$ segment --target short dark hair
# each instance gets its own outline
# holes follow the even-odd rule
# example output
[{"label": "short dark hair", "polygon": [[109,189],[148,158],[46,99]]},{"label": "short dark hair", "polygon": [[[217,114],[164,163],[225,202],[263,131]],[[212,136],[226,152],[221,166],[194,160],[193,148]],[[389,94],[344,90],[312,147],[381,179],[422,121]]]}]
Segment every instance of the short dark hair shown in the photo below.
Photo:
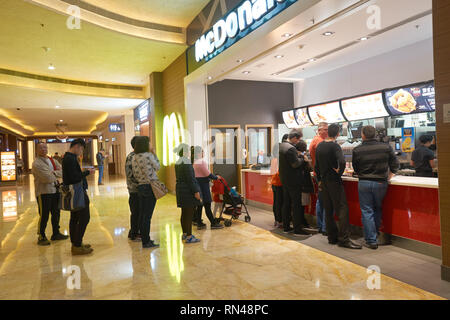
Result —
[{"label": "short dark hair", "polygon": [[289,136],[289,134],[284,134],[282,138],[282,141],[280,142],[286,142],[288,140]]},{"label": "short dark hair", "polygon": [[57,153],[59,152],[55,152],[55,155],[59,154]]},{"label": "short dark hair", "polygon": [[86,143],[84,139],[80,138],[78,138],[74,140],[71,143],[70,148],[75,147],[73,146],[79,145],[83,147],[84,148],[86,147]]},{"label": "short dark hair", "polygon": [[419,140],[422,144],[426,144],[426,143],[434,141],[433,140],[433,136],[431,135],[426,134],[421,136],[420,136]]},{"label": "short dark hair", "polygon": [[328,128],[328,136],[331,138],[335,138],[337,137],[339,133],[341,128],[340,127],[338,124],[330,124]]},{"label": "short dark hair", "polygon": [[301,129],[293,129],[289,134],[288,138],[290,139],[297,138],[299,139],[303,137],[303,133]]},{"label": "short dark hair", "polygon": [[376,131],[375,127],[368,125],[369,126],[365,126],[362,128],[362,132],[367,139],[374,139],[376,136]]},{"label": "short dark hair", "polygon": [[148,136],[138,136],[140,137],[136,137],[135,144],[135,153],[138,154],[142,153],[149,152],[150,149],[149,144],[150,140]]},{"label": "short dark hair", "polygon": [[307,143],[303,140],[301,140],[297,143],[296,148],[297,150],[301,152],[306,152],[307,148]]},{"label": "short dark hair", "polygon": [[135,149],[136,141],[136,140],[138,136],[134,136],[131,140],[131,145],[133,149]]}]

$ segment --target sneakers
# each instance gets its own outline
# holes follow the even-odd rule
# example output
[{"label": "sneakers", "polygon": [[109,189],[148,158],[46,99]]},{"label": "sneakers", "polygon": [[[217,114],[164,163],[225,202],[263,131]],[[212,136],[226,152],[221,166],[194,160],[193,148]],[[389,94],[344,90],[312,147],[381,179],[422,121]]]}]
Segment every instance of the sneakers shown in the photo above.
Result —
[{"label": "sneakers", "polygon": [[72,246],[71,253],[72,251],[72,255],[85,255],[89,254],[93,252],[93,249],[82,245],[83,246],[79,247]]},{"label": "sneakers", "polygon": [[49,240],[44,236],[42,237],[43,236],[39,237],[37,244],[40,246],[49,246],[51,244]]},{"label": "sneakers", "polygon": [[211,229],[223,229],[224,227],[224,225],[219,223],[215,223],[217,224],[212,224],[211,227]]},{"label": "sneakers", "polygon": [[298,237],[299,236],[308,236],[312,235],[308,232],[304,230],[299,231],[301,232],[294,232],[293,235]]},{"label": "sneakers", "polygon": [[59,233],[55,235],[52,235],[51,240],[53,241],[66,240],[70,237],[69,236],[61,234],[62,233]]},{"label": "sneakers", "polygon": [[201,241],[201,240],[197,238],[193,235],[192,235],[188,237],[187,237],[185,241],[186,244],[193,243],[197,243]]},{"label": "sneakers", "polygon": [[[91,245],[89,244],[82,244],[82,247],[89,248],[91,248]],[[93,249],[92,248],[92,250],[93,250]]]},{"label": "sneakers", "polygon": [[284,229],[283,233],[288,234],[293,232],[295,230],[292,228],[288,228],[290,229]]},{"label": "sneakers", "polygon": [[149,242],[142,245],[142,246],[144,249],[147,248],[154,248],[159,247],[159,244],[156,243],[152,240],[149,241]]},{"label": "sneakers", "polygon": [[206,229],[206,223],[205,225],[202,221],[201,223],[198,223],[197,226],[197,230],[201,230]]},{"label": "sneakers", "polygon": [[378,244],[374,243],[369,243],[365,242],[364,241],[363,246],[373,250],[377,250],[378,248]]},{"label": "sneakers", "polygon": [[186,234],[182,234],[182,241],[185,241],[187,237],[187,235]]}]

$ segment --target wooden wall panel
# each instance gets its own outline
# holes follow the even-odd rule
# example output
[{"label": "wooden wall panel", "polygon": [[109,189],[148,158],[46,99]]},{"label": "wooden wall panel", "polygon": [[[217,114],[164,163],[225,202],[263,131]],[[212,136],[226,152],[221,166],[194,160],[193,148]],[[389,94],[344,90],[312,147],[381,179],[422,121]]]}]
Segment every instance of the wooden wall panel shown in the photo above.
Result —
[{"label": "wooden wall panel", "polygon": [[450,181],[450,123],[444,123],[443,114],[443,109],[445,104],[450,104],[450,5],[450,1],[446,0],[433,0],[433,22],[434,54],[436,97],[437,140],[439,171],[439,194],[442,244],[442,277],[450,282]]}]

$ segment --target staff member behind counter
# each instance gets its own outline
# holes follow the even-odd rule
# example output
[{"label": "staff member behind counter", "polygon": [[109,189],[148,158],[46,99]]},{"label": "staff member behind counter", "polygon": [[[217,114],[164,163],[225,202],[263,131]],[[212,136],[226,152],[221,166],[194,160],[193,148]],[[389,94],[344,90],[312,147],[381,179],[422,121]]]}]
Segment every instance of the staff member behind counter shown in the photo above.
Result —
[{"label": "staff member behind counter", "polygon": [[412,154],[411,165],[415,168],[416,172],[415,176],[424,177],[433,177],[433,170],[436,166],[434,160],[436,158],[434,152],[429,148],[432,144],[433,140],[433,136],[429,135],[422,135],[419,139],[421,144]]}]

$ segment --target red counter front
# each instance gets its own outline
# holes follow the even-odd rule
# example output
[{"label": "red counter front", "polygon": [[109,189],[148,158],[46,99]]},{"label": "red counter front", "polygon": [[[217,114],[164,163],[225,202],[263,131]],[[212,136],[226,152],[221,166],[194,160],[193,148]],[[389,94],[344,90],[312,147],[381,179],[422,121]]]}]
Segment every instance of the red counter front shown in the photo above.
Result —
[{"label": "red counter front", "polygon": [[[400,177],[397,179],[403,183],[400,184],[392,183],[389,187],[383,206],[383,225],[381,231],[386,233],[405,238],[440,246],[441,244],[438,192],[438,187],[421,187],[417,182],[417,178],[409,177]],[[262,203],[268,205],[272,205],[273,201],[273,196],[270,181],[271,176],[262,172],[242,171],[244,197],[249,200]],[[354,179],[347,179],[343,178],[347,181],[344,181],[349,209],[350,223],[353,225],[362,227],[361,212],[359,204],[358,187],[358,182]],[[306,213],[315,214],[315,205],[316,197],[313,196],[311,205],[307,208]],[[405,180],[415,182],[408,185],[403,182]]]}]

